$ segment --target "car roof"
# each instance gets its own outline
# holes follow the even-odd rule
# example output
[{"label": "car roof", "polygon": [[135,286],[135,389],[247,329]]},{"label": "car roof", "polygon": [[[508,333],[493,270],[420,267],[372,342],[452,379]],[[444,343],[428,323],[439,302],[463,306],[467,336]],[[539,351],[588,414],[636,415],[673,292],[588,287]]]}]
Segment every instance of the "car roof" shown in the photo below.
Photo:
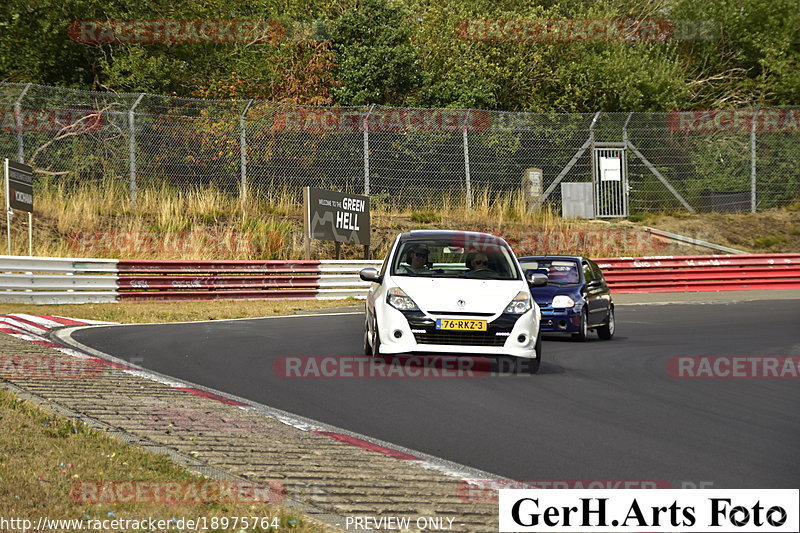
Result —
[{"label": "car roof", "polygon": [[556,255],[535,255],[533,256],[528,256],[518,257],[518,261],[529,260],[539,260],[543,259],[552,260],[572,260],[580,262],[584,259],[589,259],[582,256]]},{"label": "car roof", "polygon": [[455,234],[471,240],[480,239],[484,241],[490,239],[500,243],[507,244],[505,240],[500,237],[491,234],[471,231],[449,230],[414,230],[400,234],[400,241],[444,238],[452,238]]}]

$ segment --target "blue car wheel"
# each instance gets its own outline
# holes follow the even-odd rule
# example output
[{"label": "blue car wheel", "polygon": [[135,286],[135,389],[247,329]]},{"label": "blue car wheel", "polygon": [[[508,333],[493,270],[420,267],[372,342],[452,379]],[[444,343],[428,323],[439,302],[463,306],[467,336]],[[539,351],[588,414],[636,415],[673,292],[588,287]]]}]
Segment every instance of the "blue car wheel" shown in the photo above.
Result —
[{"label": "blue car wheel", "polygon": [[615,323],[614,310],[613,306],[610,307],[606,324],[602,326],[597,328],[597,332],[600,339],[605,340],[609,340],[613,337],[615,329]]},{"label": "blue car wheel", "polygon": [[588,338],[588,317],[585,305],[581,312],[581,316],[579,328],[578,332],[572,335],[573,339],[581,342],[585,342]]}]

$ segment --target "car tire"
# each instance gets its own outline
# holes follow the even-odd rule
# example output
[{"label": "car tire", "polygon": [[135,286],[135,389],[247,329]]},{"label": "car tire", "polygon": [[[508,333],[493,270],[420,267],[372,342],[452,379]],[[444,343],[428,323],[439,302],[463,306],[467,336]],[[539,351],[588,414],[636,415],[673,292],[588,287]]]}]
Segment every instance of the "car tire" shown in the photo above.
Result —
[{"label": "car tire", "polygon": [[572,337],[575,340],[579,342],[585,342],[588,338],[588,317],[585,306],[581,313],[580,328],[579,332],[573,334]]},{"label": "car tire", "polygon": [[372,357],[380,357],[380,346],[381,342],[378,330],[377,320],[375,320],[373,324],[373,333],[371,349],[371,353]]},{"label": "car tire", "polygon": [[372,347],[370,343],[369,336],[370,335],[369,330],[369,320],[368,315],[365,319],[364,330],[365,328],[364,337],[364,354],[370,356],[372,355]]},{"label": "car tire", "polygon": [[536,359],[528,359],[528,372],[533,375],[538,373],[540,369],[541,365],[542,355],[542,336],[540,331],[535,345],[536,355]]},{"label": "car tire", "polygon": [[610,307],[608,316],[606,324],[602,326],[597,328],[597,332],[600,339],[604,340],[608,340],[612,339],[615,331],[615,325],[614,306]]}]

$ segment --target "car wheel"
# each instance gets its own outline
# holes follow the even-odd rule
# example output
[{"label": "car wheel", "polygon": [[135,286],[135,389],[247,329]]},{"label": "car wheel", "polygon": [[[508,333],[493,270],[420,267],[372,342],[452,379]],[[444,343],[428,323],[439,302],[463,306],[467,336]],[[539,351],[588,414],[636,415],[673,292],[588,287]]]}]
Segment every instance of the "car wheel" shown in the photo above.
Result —
[{"label": "car wheel", "polygon": [[615,330],[615,321],[614,310],[613,305],[609,310],[608,318],[606,324],[602,326],[597,328],[597,332],[600,339],[605,340],[609,340],[613,337]]},{"label": "car wheel", "polygon": [[588,317],[585,306],[581,313],[580,328],[579,332],[573,334],[572,337],[575,341],[584,342],[588,339]]},{"label": "car wheel", "polygon": [[365,329],[364,336],[364,355],[372,355],[372,347],[370,343],[369,337],[368,316],[365,318],[365,322],[364,329]]},{"label": "car wheel", "polygon": [[375,320],[373,324],[373,331],[371,351],[371,355],[374,357],[380,357],[380,345],[381,343],[378,330],[377,320]]},{"label": "car wheel", "polygon": [[542,336],[540,331],[535,345],[536,355],[536,359],[528,359],[528,370],[530,374],[538,374],[541,365],[542,355]]}]

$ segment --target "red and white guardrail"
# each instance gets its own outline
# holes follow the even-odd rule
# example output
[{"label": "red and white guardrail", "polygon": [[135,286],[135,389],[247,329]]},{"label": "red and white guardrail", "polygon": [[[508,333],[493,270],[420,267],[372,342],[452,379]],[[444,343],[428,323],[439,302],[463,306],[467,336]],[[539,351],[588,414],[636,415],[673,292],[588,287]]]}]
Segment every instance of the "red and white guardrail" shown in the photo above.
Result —
[{"label": "red and white guardrail", "polygon": [[[114,302],[124,300],[298,299],[338,299],[350,297],[363,298],[369,284],[359,279],[358,272],[365,267],[378,267],[382,261],[301,261],[205,261],[129,260],[0,256],[0,302],[46,304]],[[749,254],[745,255],[709,255],[626,258],[596,258],[612,290],[618,293],[649,292],[678,292],[800,288],[800,254]]]},{"label": "red and white guardrail", "polygon": [[697,255],[632,258],[600,258],[594,259],[602,270],[611,289],[619,293],[718,291],[776,289],[791,289],[800,288],[800,253],[790,254]]}]

